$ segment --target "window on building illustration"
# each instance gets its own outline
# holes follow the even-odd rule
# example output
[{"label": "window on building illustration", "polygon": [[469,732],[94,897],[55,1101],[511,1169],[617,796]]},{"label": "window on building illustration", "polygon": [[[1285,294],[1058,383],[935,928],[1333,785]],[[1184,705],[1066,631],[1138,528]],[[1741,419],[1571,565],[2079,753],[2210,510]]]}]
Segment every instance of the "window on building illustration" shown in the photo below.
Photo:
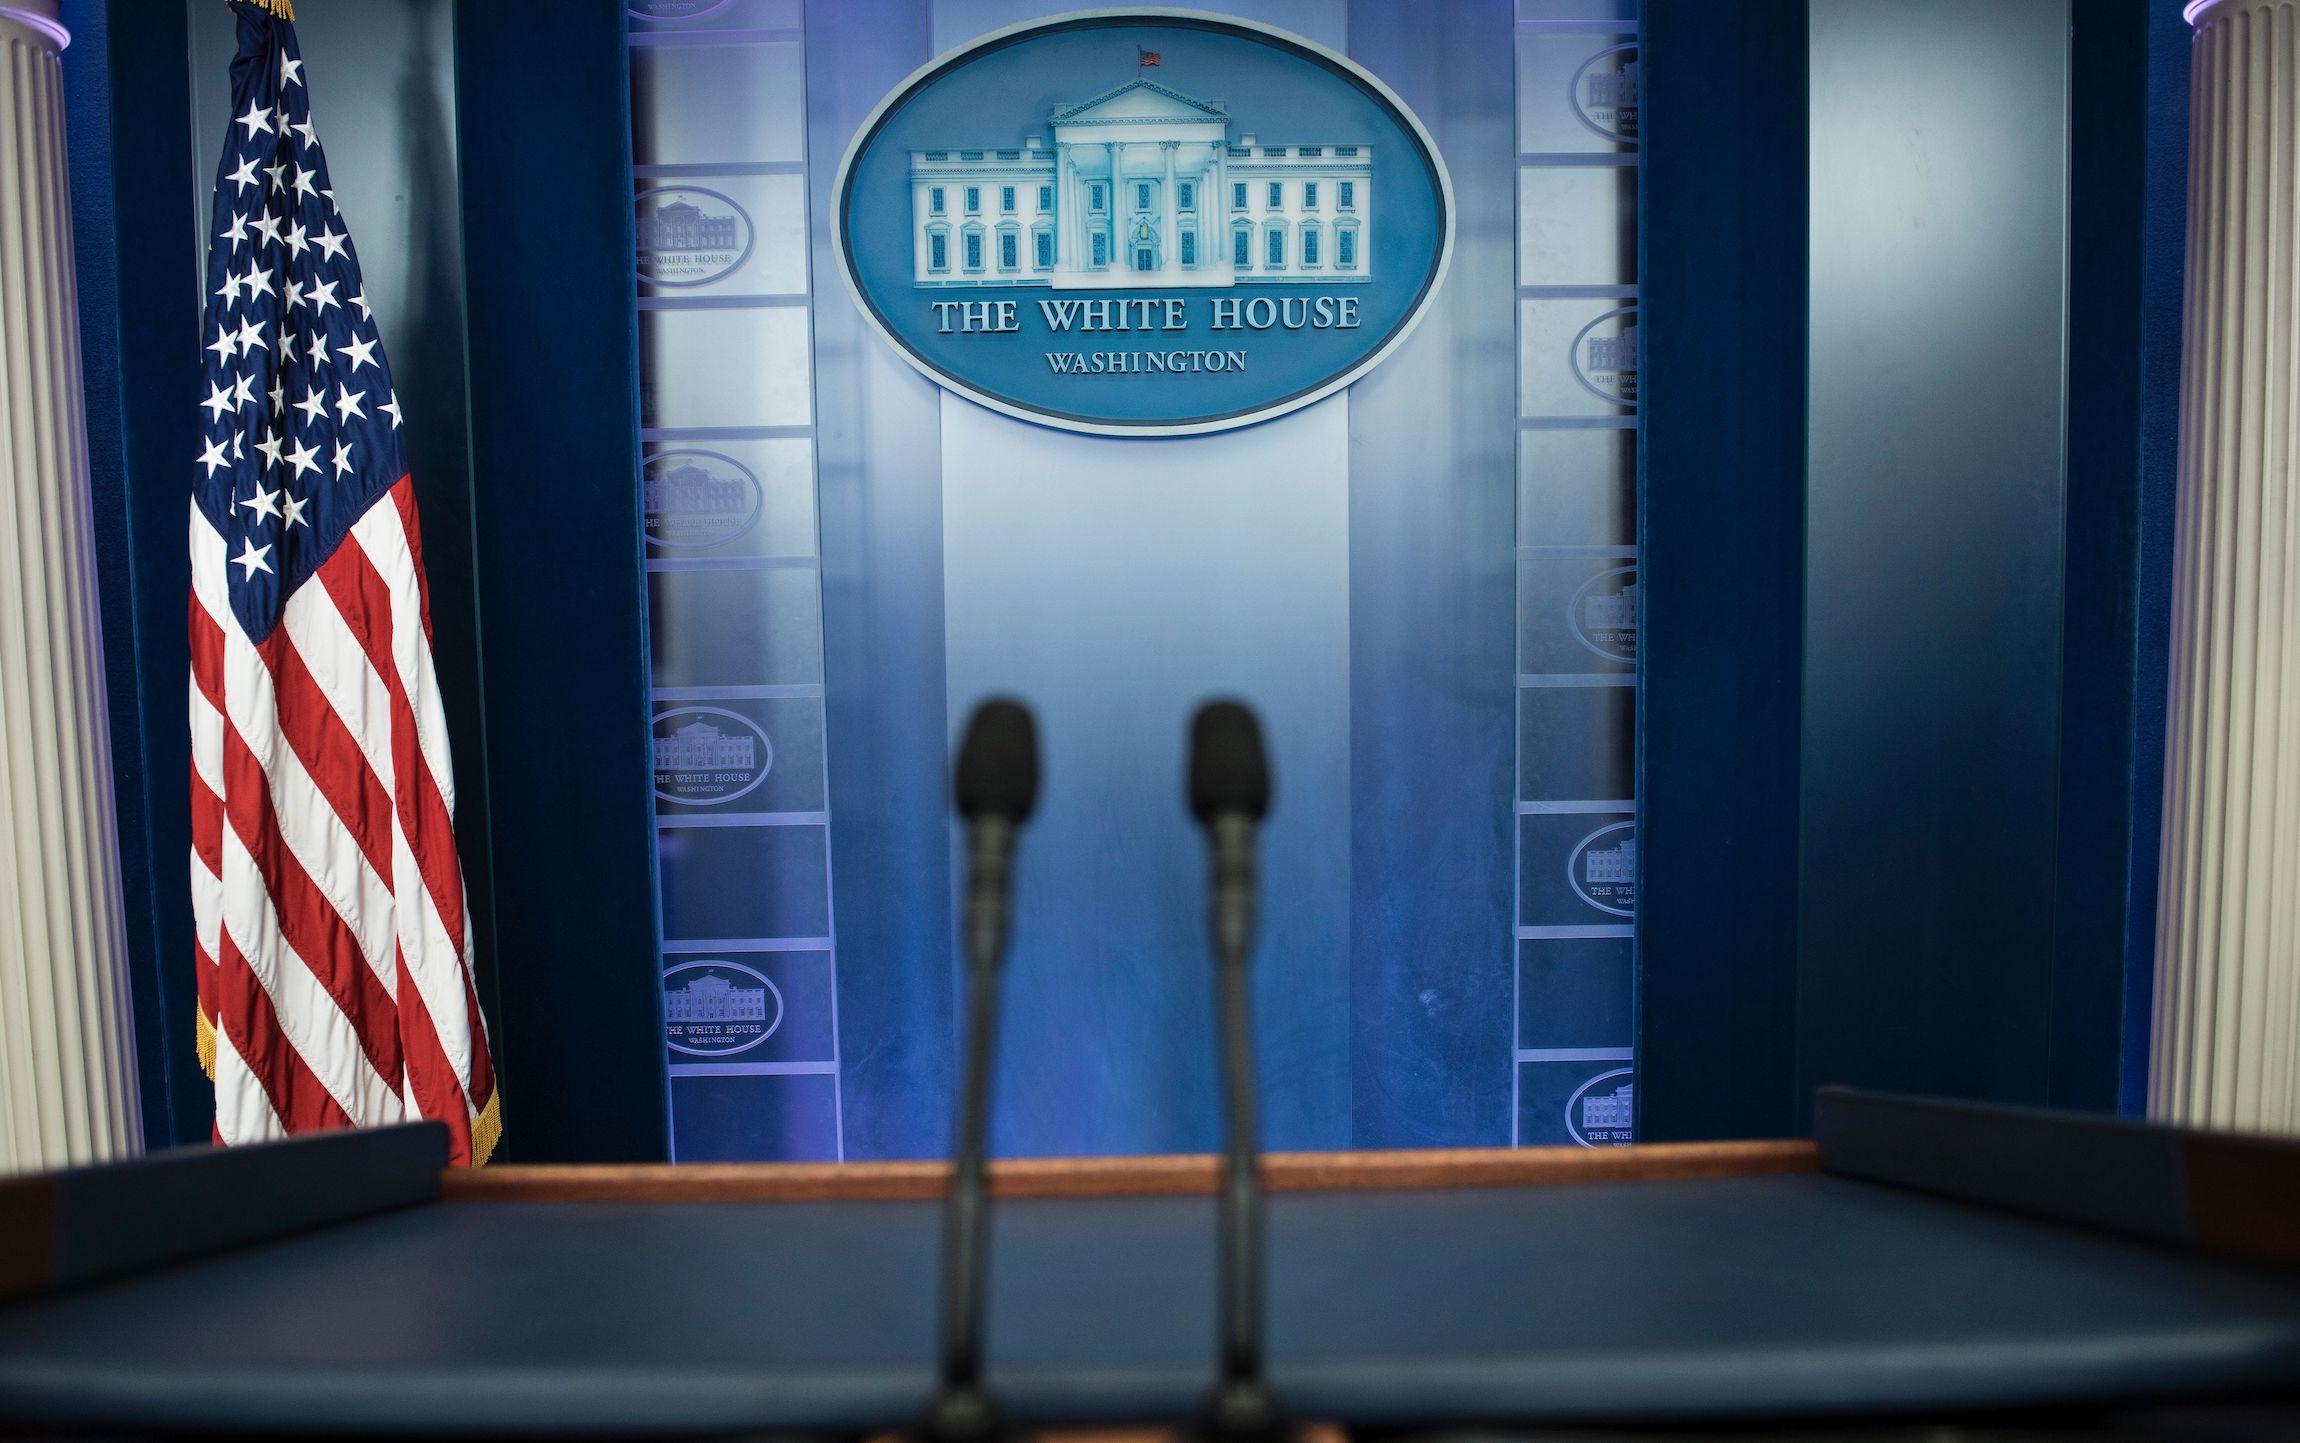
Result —
[{"label": "window on building illustration", "polygon": [[969,232],[964,239],[966,269],[979,271],[983,265],[982,235],[978,232]]},{"label": "window on building illustration", "polygon": [[1089,209],[1099,212],[1104,209],[1104,190],[1102,184],[1097,183],[1089,185]]},{"label": "window on building illustration", "polygon": [[1183,210],[1195,210],[1195,185],[1191,182],[1179,182],[1177,189],[1178,207]]},{"label": "window on building illustration", "polygon": [[1305,209],[1316,209],[1318,205],[1318,184],[1314,182],[1305,182],[1303,189],[1303,204]]},{"label": "window on building illustration", "polygon": [[929,235],[929,265],[931,270],[941,271],[948,269],[948,256],[947,235],[938,233]]},{"label": "window on building illustration", "polygon": [[1042,213],[1050,213],[1053,209],[1053,187],[1046,185],[1040,185],[1037,190],[1037,209]]},{"label": "window on building illustration", "polygon": [[1271,208],[1281,208],[1283,204],[1283,188],[1282,183],[1270,183],[1267,188],[1267,205]]},{"label": "window on building illustration", "polygon": [[964,192],[965,208],[968,213],[978,213],[980,209],[980,191],[978,186],[967,186]]},{"label": "window on building illustration", "polygon": [[1093,234],[1091,244],[1091,264],[1098,269],[1108,265],[1108,238],[1106,233],[1098,231]]},{"label": "window on building illustration", "polygon": [[1179,252],[1181,265],[1191,268],[1197,264],[1197,254],[1196,235],[1194,231],[1184,230],[1179,237]]},{"label": "window on building illustration", "polygon": [[1042,270],[1049,269],[1053,266],[1053,236],[1050,230],[1040,229],[1034,233],[1034,257],[1035,267]]},{"label": "window on building illustration", "polygon": [[1356,232],[1352,229],[1339,229],[1336,235],[1337,268],[1354,268],[1356,264]]},{"label": "window on building illustration", "polygon": [[1012,270],[1018,267],[1019,246],[1018,235],[1008,230],[1000,235],[1000,264],[1002,269]]},{"label": "window on building illustration", "polygon": [[1139,272],[1148,272],[1156,269],[1155,255],[1151,247],[1145,245],[1136,247],[1134,254],[1134,269]]},{"label": "window on building illustration", "polygon": [[1012,213],[1016,208],[1016,191],[1014,186],[1002,186],[1000,194],[1000,208],[1003,213]]},{"label": "window on building illustration", "polygon": [[1306,227],[1302,234],[1302,262],[1305,267],[1320,265],[1320,233],[1315,227]]},{"label": "window on building illustration", "polygon": [[1150,206],[1150,186],[1146,183],[1138,183],[1136,190],[1136,210],[1148,210]]},{"label": "window on building illustration", "polygon": [[945,213],[945,190],[941,187],[930,187],[929,198],[929,205],[930,213],[939,215]]},{"label": "window on building illustration", "polygon": [[1233,183],[1233,192],[1232,207],[1238,209],[1244,209],[1248,206],[1247,183]]},{"label": "window on building illustration", "polygon": [[1340,209],[1349,210],[1354,208],[1355,198],[1355,189],[1354,182],[1341,180],[1338,184],[1338,205]]},{"label": "window on building illustration", "polygon": [[1232,261],[1235,268],[1242,270],[1250,268],[1251,232],[1245,228],[1240,228],[1234,232]]},{"label": "window on building illustration", "polygon": [[1283,268],[1285,264],[1285,238],[1283,229],[1273,227],[1267,232],[1266,251],[1266,263],[1269,268]]}]

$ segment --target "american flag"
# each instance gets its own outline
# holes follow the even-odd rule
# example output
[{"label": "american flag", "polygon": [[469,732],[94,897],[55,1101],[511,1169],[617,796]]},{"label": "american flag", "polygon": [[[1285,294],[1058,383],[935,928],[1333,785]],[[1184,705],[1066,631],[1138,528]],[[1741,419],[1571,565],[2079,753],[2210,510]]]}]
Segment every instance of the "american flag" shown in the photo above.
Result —
[{"label": "american flag", "polygon": [[191,787],[200,1056],[215,1084],[217,1141],[235,1144],[317,1129],[434,1118],[449,1125],[457,1162],[484,1162],[501,1129],[485,1027],[473,987],[465,892],[452,827],[455,791],[434,666],[415,500],[401,450],[401,411],[313,124],[293,24],[247,0],[236,0],[239,45],[232,68],[233,118],[217,177],[206,278],[201,436],[190,518]]}]

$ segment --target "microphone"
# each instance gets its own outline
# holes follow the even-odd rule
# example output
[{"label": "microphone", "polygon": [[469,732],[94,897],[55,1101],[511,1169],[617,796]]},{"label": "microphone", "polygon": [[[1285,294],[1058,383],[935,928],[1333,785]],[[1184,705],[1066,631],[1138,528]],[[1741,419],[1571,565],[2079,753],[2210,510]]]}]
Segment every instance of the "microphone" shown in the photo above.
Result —
[{"label": "microphone", "polygon": [[1224,1173],[1220,1200],[1218,1258],[1221,1372],[1206,1404],[1205,1433],[1216,1443],[1267,1443],[1286,1434],[1282,1410],[1265,1379],[1263,1360],[1263,1207],[1259,1177],[1257,1107],[1247,966],[1255,927],[1255,835],[1270,801],[1271,783],[1258,722],[1250,710],[1235,701],[1215,701],[1202,706],[1192,721],[1188,779],[1189,808],[1207,832],[1211,862],[1210,921],[1216,966],[1225,1139]]},{"label": "microphone", "polygon": [[942,1251],[940,1384],[925,1421],[924,1436],[939,1443],[976,1443],[1002,1433],[997,1410],[983,1387],[984,1270],[988,1252],[988,1216],[985,1193],[989,1091],[993,1080],[999,969],[1008,938],[1014,849],[1020,827],[1033,809],[1039,782],[1035,723],[1023,705],[997,698],[980,705],[970,720],[955,768],[954,802],[966,825],[967,882],[963,900],[962,937],[967,977],[966,1037],[951,1183],[945,1206]]}]

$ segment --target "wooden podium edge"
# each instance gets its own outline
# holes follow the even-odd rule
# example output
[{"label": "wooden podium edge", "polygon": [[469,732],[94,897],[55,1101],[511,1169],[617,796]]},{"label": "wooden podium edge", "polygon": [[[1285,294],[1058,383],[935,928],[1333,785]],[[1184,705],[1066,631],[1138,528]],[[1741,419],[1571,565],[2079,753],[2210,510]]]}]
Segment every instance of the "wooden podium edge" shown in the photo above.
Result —
[{"label": "wooden podium edge", "polygon": [[[1762,1140],[1601,1148],[1453,1149],[1271,1153],[1264,1158],[1266,1183],[1273,1192],[1514,1187],[1645,1180],[1673,1180],[1818,1171],[1816,1146],[1808,1140]],[[577,1202],[632,1203],[773,1202],[936,1199],[944,1192],[949,1166],[938,1161],[848,1163],[583,1165],[535,1164],[447,1170],[441,1180],[444,1202]],[[1212,1155],[1148,1156],[1001,1160],[990,1165],[992,1194],[1012,1198],[1155,1196],[1212,1194],[1219,1166]]]}]

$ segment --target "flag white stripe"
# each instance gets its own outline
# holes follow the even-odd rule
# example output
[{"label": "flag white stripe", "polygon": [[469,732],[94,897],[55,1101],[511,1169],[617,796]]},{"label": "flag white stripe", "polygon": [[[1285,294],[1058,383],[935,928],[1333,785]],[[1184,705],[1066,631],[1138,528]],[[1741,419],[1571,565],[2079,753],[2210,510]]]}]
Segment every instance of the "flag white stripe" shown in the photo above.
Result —
[{"label": "flag white stripe", "polygon": [[217,1029],[215,1067],[215,1128],[226,1145],[239,1145],[285,1137],[286,1131],[261,1083],[238,1052],[232,1040],[222,1029]]}]

